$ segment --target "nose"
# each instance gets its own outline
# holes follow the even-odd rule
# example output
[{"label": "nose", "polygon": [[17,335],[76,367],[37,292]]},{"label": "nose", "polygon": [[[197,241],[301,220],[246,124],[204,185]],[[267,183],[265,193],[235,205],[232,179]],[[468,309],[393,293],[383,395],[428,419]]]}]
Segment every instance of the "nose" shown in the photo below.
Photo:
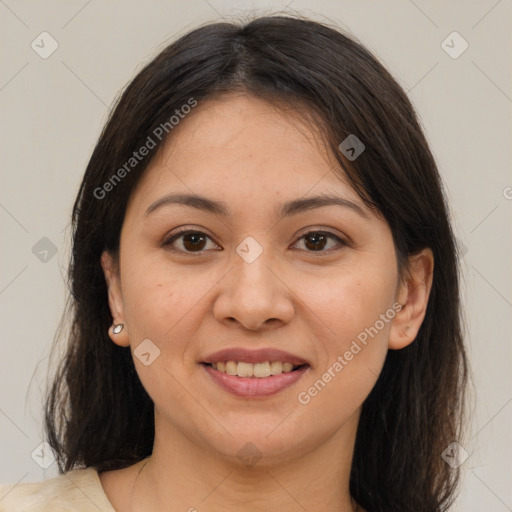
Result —
[{"label": "nose", "polygon": [[265,250],[256,260],[249,263],[237,255],[234,259],[234,267],[219,284],[220,290],[213,306],[213,315],[220,323],[231,324],[236,323],[241,325],[245,329],[253,331],[274,328],[290,322],[295,313],[293,302],[293,292],[284,275],[280,275],[276,265],[271,266]]}]

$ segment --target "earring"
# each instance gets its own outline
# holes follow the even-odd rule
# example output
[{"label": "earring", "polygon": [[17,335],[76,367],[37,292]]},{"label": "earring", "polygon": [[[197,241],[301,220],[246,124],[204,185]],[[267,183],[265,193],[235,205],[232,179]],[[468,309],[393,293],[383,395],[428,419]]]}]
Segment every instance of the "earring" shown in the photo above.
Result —
[{"label": "earring", "polygon": [[118,325],[113,324],[113,333],[115,334],[119,334],[122,330],[124,326],[124,324],[116,324]]}]

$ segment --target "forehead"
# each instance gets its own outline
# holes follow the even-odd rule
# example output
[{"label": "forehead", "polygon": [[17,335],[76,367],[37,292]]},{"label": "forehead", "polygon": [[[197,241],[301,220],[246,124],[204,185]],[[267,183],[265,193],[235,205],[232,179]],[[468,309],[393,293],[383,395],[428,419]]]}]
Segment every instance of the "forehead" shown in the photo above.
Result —
[{"label": "forehead", "polygon": [[133,207],[142,208],[164,193],[175,191],[200,194],[223,199],[229,202],[234,199],[250,207],[252,198],[259,196],[271,201],[277,198],[281,201],[289,197],[305,196],[309,192],[339,193],[356,201],[358,197],[325,145],[322,135],[310,116],[303,111],[277,108],[272,104],[250,95],[236,94],[200,102],[191,113],[179,122],[146,170],[140,181],[132,199]]}]

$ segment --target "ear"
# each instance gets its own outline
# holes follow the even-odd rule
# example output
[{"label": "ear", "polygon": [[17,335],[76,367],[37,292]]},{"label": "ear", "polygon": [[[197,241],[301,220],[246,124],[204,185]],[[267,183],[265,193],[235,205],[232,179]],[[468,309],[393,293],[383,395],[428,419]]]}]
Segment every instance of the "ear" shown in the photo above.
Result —
[{"label": "ear", "polygon": [[397,292],[397,302],[402,305],[401,310],[396,314],[391,327],[389,341],[389,348],[394,350],[401,349],[413,342],[417,335],[425,316],[433,278],[434,260],[431,248],[426,248],[418,254],[409,257],[408,267],[399,285]]},{"label": "ear", "polygon": [[113,331],[113,325],[111,325],[108,332],[110,337],[114,343],[120,346],[126,347],[130,345],[128,332],[126,322],[124,316],[122,297],[118,264],[113,255],[107,251],[103,251],[101,258],[101,263],[108,289],[108,300],[110,309],[114,324],[124,324],[123,329],[117,335]]}]

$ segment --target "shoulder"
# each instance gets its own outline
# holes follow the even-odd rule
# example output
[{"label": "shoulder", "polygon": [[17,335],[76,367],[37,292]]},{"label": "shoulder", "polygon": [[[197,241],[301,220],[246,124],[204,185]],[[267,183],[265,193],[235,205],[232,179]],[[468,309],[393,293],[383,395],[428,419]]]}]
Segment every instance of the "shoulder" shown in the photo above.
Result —
[{"label": "shoulder", "polygon": [[103,490],[96,468],[77,469],[50,479],[39,482],[0,485],[0,512],[86,512],[92,510],[100,510],[104,512],[116,512]]}]

